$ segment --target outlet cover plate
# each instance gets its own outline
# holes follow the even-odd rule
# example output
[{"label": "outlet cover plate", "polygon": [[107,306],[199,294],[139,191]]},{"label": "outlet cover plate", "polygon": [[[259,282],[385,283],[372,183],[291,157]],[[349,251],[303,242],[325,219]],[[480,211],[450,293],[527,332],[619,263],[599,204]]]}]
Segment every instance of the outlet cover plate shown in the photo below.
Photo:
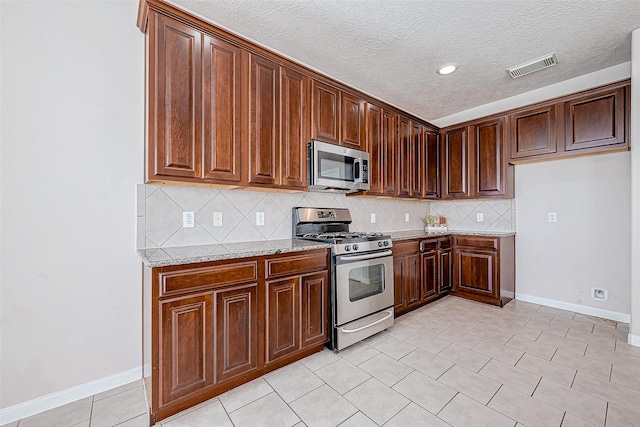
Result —
[{"label": "outlet cover plate", "polygon": [[193,228],[195,225],[195,217],[194,212],[183,212],[183,228]]},{"label": "outlet cover plate", "polygon": [[214,227],[218,227],[222,226],[222,212],[214,212],[213,215],[213,225]]},{"label": "outlet cover plate", "polygon": [[256,225],[261,226],[265,224],[265,217],[264,212],[256,212]]},{"label": "outlet cover plate", "polygon": [[376,223],[376,215],[375,213],[371,213],[371,223]]},{"label": "outlet cover plate", "polygon": [[482,222],[484,221],[483,217],[483,213],[478,213],[477,212],[476,217],[477,222]]},{"label": "outlet cover plate", "polygon": [[551,223],[556,223],[557,221],[557,213],[555,212],[548,212],[548,222]]}]

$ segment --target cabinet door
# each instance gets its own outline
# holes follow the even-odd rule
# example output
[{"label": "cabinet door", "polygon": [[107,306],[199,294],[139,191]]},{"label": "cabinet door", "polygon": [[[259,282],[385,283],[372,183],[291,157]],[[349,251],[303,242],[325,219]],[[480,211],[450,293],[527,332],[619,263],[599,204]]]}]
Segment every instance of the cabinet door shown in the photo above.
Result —
[{"label": "cabinet door", "polygon": [[440,180],[439,167],[438,132],[426,130],[423,134],[423,152],[422,159],[424,166],[424,192],[423,194],[425,198],[434,199],[439,198]]},{"label": "cabinet door", "polygon": [[328,143],[339,144],[339,109],[340,91],[337,89],[319,82],[313,80],[312,121],[312,135],[313,139],[317,139]]},{"label": "cabinet door", "polygon": [[241,52],[239,48],[227,42],[205,35],[204,39],[203,60],[204,104],[204,178],[223,183],[239,183],[241,179],[241,61]]},{"label": "cabinet door", "polygon": [[422,198],[423,193],[424,173],[425,167],[423,153],[423,130],[422,126],[413,123],[411,127],[411,139],[409,155],[410,185],[410,196],[414,198]]},{"label": "cabinet door", "polygon": [[215,369],[215,383],[238,377],[248,372],[256,370],[258,365],[258,283],[252,283],[226,288],[216,289],[213,294],[215,310],[214,329],[215,336],[214,345],[215,360],[213,365]]},{"label": "cabinet door", "polygon": [[385,147],[383,143],[382,132],[382,109],[372,104],[367,104],[366,115],[366,141],[367,139],[366,150],[370,154],[369,175],[370,188],[366,193],[375,195],[382,194],[383,190],[384,162]]},{"label": "cabinet door", "polygon": [[212,333],[213,319],[212,298],[210,294],[196,296],[160,303],[161,317],[161,345],[157,369],[161,370],[159,393],[160,406],[199,390],[213,383],[213,376]]},{"label": "cabinet door", "polygon": [[282,172],[281,184],[288,187],[301,189],[306,187],[307,173],[307,155],[306,146],[310,139],[310,91],[311,81],[308,77],[282,66],[281,77],[282,90],[281,101],[281,123],[282,131],[281,140]]},{"label": "cabinet door", "polygon": [[326,271],[302,276],[302,330],[301,347],[304,348],[310,346],[327,342],[329,339],[330,316],[329,285],[328,274]]},{"label": "cabinet door", "polygon": [[477,248],[459,247],[455,249],[455,269],[454,276],[453,291],[464,293],[464,292],[499,299],[499,291],[497,287],[497,259],[496,252]]},{"label": "cabinet door", "polygon": [[608,146],[617,144],[625,145],[625,88],[619,88],[602,93],[589,95],[565,102],[565,150],[569,151]]},{"label": "cabinet door", "polygon": [[278,358],[299,350],[300,346],[300,280],[299,276],[295,276],[277,281],[267,282],[267,291],[266,312],[268,317],[266,323],[267,358],[266,362],[268,363]]},{"label": "cabinet door", "polygon": [[151,45],[149,51],[150,63],[156,65],[150,70],[149,83],[150,98],[149,105],[149,145],[147,164],[149,179],[166,177],[201,178],[202,122],[202,105],[201,50],[202,36],[199,31],[159,14],[151,14],[150,18],[155,16],[155,20],[150,19]]},{"label": "cabinet door", "polygon": [[437,255],[435,251],[432,251],[421,254],[422,282],[422,300],[428,300],[436,296],[438,292]]},{"label": "cabinet door", "polygon": [[396,159],[397,183],[397,189],[396,196],[410,196],[411,176],[410,154],[412,141],[411,140],[411,122],[407,119],[399,116],[398,125],[398,135]]},{"label": "cabinet door", "polygon": [[349,93],[341,92],[340,97],[341,110],[340,111],[340,145],[359,150],[364,149],[365,123],[364,117],[365,109],[365,102]]},{"label": "cabinet door", "polygon": [[442,135],[441,150],[442,191],[441,198],[464,198],[469,197],[468,179],[468,151],[467,130],[466,126],[446,132]]},{"label": "cabinet door", "polygon": [[486,197],[505,196],[509,187],[507,182],[508,160],[505,150],[505,125],[503,117],[495,120],[489,121],[471,126],[473,138],[472,140],[473,148],[472,150],[474,161],[473,169],[474,173],[472,196]]},{"label": "cabinet door", "polygon": [[406,272],[407,272],[404,278],[405,284],[405,291],[406,305],[411,306],[420,303],[421,295],[421,289],[420,258],[418,253],[413,255],[408,255],[406,258],[407,267]]},{"label": "cabinet door", "polygon": [[556,109],[555,105],[547,105],[549,106],[538,107],[513,114],[509,116],[511,131],[511,159],[521,159],[538,155],[554,153],[557,151],[556,138]]},{"label": "cabinet door", "polygon": [[382,123],[382,143],[384,147],[384,158],[383,181],[383,194],[390,196],[394,196],[396,192],[396,174],[395,176],[397,129],[397,115],[391,112],[383,110]]},{"label": "cabinet door", "polygon": [[453,275],[452,268],[452,249],[451,248],[445,249],[438,250],[438,280],[439,288],[438,293],[442,293],[447,292],[451,289],[452,285],[452,279]]},{"label": "cabinet door", "polygon": [[250,119],[249,142],[249,182],[253,184],[260,184],[275,185],[279,183],[280,131],[279,117],[280,113],[280,66],[273,61],[251,54],[250,65]]}]

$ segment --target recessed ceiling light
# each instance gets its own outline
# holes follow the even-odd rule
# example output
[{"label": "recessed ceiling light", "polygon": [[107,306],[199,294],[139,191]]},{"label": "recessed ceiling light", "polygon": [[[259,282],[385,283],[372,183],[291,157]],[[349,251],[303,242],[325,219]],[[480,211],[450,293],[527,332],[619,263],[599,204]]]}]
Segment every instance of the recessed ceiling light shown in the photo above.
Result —
[{"label": "recessed ceiling light", "polygon": [[449,63],[440,67],[437,71],[438,74],[442,75],[446,75],[452,73],[457,70],[459,64]]}]

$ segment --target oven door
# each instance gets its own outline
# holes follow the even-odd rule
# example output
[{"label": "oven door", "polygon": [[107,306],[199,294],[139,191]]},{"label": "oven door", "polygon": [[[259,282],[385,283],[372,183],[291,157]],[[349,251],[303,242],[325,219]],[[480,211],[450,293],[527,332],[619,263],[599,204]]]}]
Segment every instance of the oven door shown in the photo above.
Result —
[{"label": "oven door", "polygon": [[335,255],[335,309],[336,314],[335,325],[339,326],[351,321],[390,307],[394,306],[393,265],[392,250],[387,250],[365,254],[343,255]]}]

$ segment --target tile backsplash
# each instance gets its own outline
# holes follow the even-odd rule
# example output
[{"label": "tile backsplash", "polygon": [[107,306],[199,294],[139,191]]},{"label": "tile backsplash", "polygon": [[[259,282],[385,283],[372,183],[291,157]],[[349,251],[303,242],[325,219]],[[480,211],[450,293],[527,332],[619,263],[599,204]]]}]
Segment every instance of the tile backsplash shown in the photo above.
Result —
[{"label": "tile backsplash", "polygon": [[[222,190],[207,188],[147,185],[139,184],[137,190],[137,248],[182,246],[204,244],[282,239],[291,238],[292,233],[291,214],[292,208],[296,206],[325,207],[344,207],[350,210],[352,217],[351,230],[358,231],[383,232],[420,229],[424,227],[423,218],[427,215],[439,215],[447,217],[450,229],[505,231],[511,231],[515,216],[515,206],[511,200],[447,202],[408,201],[385,198],[348,197],[342,194],[309,192],[291,193],[277,193],[242,190]],[[183,212],[195,212],[195,226],[191,228],[182,228]],[[213,212],[222,212],[222,226],[213,226]],[[256,226],[256,212],[265,212],[265,225]],[[475,222],[475,212],[484,212],[484,223]],[[371,213],[376,213],[376,223],[371,223]],[[408,212],[409,222],[404,220]]]}]

